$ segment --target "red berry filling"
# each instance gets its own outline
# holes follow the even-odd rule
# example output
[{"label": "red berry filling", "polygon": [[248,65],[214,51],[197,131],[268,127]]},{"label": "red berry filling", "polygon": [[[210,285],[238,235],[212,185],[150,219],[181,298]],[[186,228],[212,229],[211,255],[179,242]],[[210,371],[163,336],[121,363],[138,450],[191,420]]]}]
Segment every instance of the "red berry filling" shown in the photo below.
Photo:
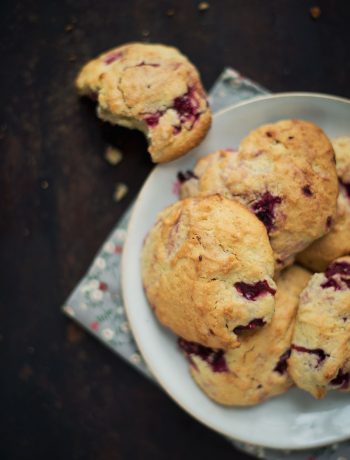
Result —
[{"label": "red berry filling", "polygon": [[340,290],[342,289],[340,285],[334,278],[331,278],[321,284],[321,287],[325,289],[328,288],[332,288],[335,290]]},{"label": "red berry filling", "polygon": [[181,126],[173,126],[173,134],[176,135],[180,133],[182,129]]},{"label": "red berry filling", "polygon": [[183,183],[193,178],[195,179],[199,179],[198,178],[191,170],[188,170],[184,172],[179,171],[177,175],[177,177],[180,183]]},{"label": "red berry filling", "polygon": [[309,197],[313,196],[313,191],[312,193],[311,189],[309,185],[307,185],[303,187],[302,190],[304,194],[304,195]]},{"label": "red berry filling", "polygon": [[258,218],[262,221],[266,228],[269,233],[274,227],[275,213],[275,206],[282,202],[281,198],[277,196],[273,196],[270,192],[266,191],[259,200],[252,204],[251,208]]},{"label": "red berry filling", "polygon": [[329,356],[329,355],[324,352],[325,351],[319,348],[314,349],[310,349],[300,346],[292,344],[292,350],[299,352],[307,353],[316,355],[318,360],[316,368],[317,367]]},{"label": "red berry filling", "polygon": [[155,67],[159,67],[161,65],[157,63],[147,63],[144,61],[141,62],[134,67],[138,67],[147,66]]},{"label": "red berry filling", "polygon": [[258,297],[269,293],[272,295],[274,295],[276,291],[275,289],[271,288],[266,280],[262,281],[259,281],[256,283],[251,284],[243,282],[236,282],[234,285],[238,292],[244,296],[248,300],[255,301]]},{"label": "red berry filling", "polygon": [[[350,289],[350,264],[343,262],[335,262],[328,267],[325,273],[327,280],[320,286],[323,288],[328,288],[332,287],[335,290],[340,290],[344,287],[342,282]],[[336,280],[334,277],[338,275]]]},{"label": "red berry filling", "polygon": [[[198,112],[199,107],[199,103],[194,96],[195,90],[191,86],[185,94],[174,99],[172,108],[177,111],[181,124],[188,121],[192,122],[191,129],[200,116],[200,112]],[[164,114],[165,110],[152,113],[145,114],[144,120],[150,128],[152,128],[158,125],[160,117]],[[176,135],[182,130],[182,126],[173,126],[173,134]],[[137,66],[148,65],[155,67],[159,66],[159,64],[149,64],[142,62]]]},{"label": "red berry filling", "polygon": [[234,328],[233,332],[237,335],[243,332],[248,331],[254,330],[258,328],[262,327],[266,324],[264,320],[260,318],[258,318],[251,321],[246,325],[241,325]]},{"label": "red berry filling", "polygon": [[328,216],[326,222],[326,226],[328,229],[332,226],[333,220],[331,216]]},{"label": "red berry filling", "polygon": [[326,276],[329,277],[339,274],[343,275],[350,276],[350,264],[346,262],[335,262],[328,267],[325,273]]},{"label": "red berry filling", "polygon": [[345,390],[349,388],[350,384],[350,372],[348,372],[344,373],[342,369],[339,369],[337,376],[329,382],[332,385],[341,387],[339,389]]},{"label": "red berry filling", "polygon": [[279,360],[274,369],[275,372],[277,372],[282,375],[287,371],[287,367],[288,365],[287,361],[291,354],[291,349],[287,349],[280,357]]},{"label": "red berry filling", "polygon": [[196,343],[187,341],[182,338],[178,338],[178,345],[186,355],[189,361],[192,365],[196,365],[191,358],[191,354],[192,355],[198,356],[210,366],[213,372],[229,372],[225,358],[223,350],[214,350]]},{"label": "red berry filling", "polygon": [[108,65],[121,58],[123,54],[121,51],[115,51],[107,55],[104,59],[104,63]]},{"label": "red berry filling", "polygon": [[173,103],[173,107],[177,112],[179,116],[181,124],[187,121],[192,121],[192,127],[201,114],[198,113],[199,103],[194,96],[195,92],[194,87],[190,87],[185,94],[174,99]]},{"label": "red berry filling", "polygon": [[157,112],[151,113],[146,115],[144,118],[144,120],[150,128],[153,128],[158,125],[160,117],[163,115],[163,112],[159,111]]},{"label": "red berry filling", "polygon": [[341,181],[342,186],[344,187],[349,198],[350,198],[350,183],[346,183]]}]

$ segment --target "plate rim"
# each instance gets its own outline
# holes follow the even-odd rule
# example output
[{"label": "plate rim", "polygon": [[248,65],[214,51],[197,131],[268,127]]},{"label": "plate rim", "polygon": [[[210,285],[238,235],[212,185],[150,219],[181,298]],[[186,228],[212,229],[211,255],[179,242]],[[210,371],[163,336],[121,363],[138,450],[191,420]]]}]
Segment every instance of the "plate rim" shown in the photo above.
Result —
[{"label": "plate rim", "polygon": [[[143,195],[146,189],[153,180],[157,170],[164,165],[158,163],[149,174],[143,184],[134,202],[127,229],[121,262],[121,289],[127,318],[134,338],[144,360],[153,377],[159,384],[163,391],[187,414],[208,428],[230,439],[243,443],[249,443],[256,446],[276,450],[283,450],[300,451],[308,449],[324,447],[350,439],[350,433],[339,437],[332,441],[321,441],[309,442],[303,446],[287,445],[281,447],[275,445],[251,442],[248,438],[244,438],[233,437],[231,433],[227,433],[224,429],[219,429],[191,411],[174,396],[169,389],[162,376],[161,378],[154,368],[152,360],[145,356],[143,352],[142,340],[136,332],[130,319],[131,315],[131,305],[128,301],[127,289],[125,287],[125,277],[127,260],[130,246],[130,231],[135,225],[135,221],[138,210],[141,205]],[[344,103],[350,106],[350,99],[343,97],[329,94],[313,92],[281,92],[279,93],[267,94],[255,97],[236,103],[230,105],[214,113],[213,118],[217,119],[227,112],[240,107],[252,104],[256,102],[267,100],[300,97],[308,97],[314,99],[323,99],[336,102]]]}]

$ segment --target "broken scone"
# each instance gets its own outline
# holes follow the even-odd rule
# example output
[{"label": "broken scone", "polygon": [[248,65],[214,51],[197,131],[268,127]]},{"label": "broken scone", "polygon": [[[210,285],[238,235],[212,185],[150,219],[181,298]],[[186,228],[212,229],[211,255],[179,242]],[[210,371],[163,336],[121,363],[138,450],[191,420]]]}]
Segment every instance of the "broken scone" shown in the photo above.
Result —
[{"label": "broken scone", "polygon": [[167,162],[183,155],[200,143],[211,126],[211,113],[198,71],[192,63],[175,48],[156,44],[130,43],[111,50],[88,62],[81,70],[76,81],[76,86],[80,95],[91,97],[97,101],[97,115],[103,120],[129,128],[141,130],[147,136],[149,143],[149,152],[154,162]]}]

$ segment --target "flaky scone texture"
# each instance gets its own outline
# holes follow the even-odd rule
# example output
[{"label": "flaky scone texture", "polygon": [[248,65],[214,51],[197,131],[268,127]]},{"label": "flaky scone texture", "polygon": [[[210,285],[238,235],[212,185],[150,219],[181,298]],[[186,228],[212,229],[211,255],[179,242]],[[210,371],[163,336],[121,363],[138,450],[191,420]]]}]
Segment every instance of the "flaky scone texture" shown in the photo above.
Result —
[{"label": "flaky scone texture", "polygon": [[264,226],[252,213],[239,203],[217,195],[203,198],[189,198],[173,204],[159,214],[157,222],[147,236],[142,253],[142,276],[145,293],[159,321],[178,335],[189,341],[193,341],[208,347],[218,348],[239,347],[239,332],[243,329],[263,326],[271,320],[274,310],[274,296],[276,287],[273,280],[274,270],[273,254]]},{"label": "flaky scone texture", "polygon": [[350,257],[342,257],[331,263],[324,273],[318,273],[313,275],[307,286],[301,294],[299,308],[292,340],[292,352],[288,362],[288,371],[296,385],[312,394],[317,399],[324,397],[327,392],[332,389],[349,390],[350,380]]},{"label": "flaky scone texture", "polygon": [[311,274],[298,266],[292,266],[283,271],[277,281],[277,287],[275,313],[270,324],[259,330],[241,335],[241,347],[225,351],[208,349],[180,339],[179,344],[190,362],[190,368],[193,378],[204,392],[212,399],[220,404],[242,406],[258,404],[273,396],[283,393],[293,384],[287,373],[287,360],[290,354],[291,339],[297,310],[300,293],[310,278]]},{"label": "flaky scone texture", "polygon": [[336,167],[339,180],[339,193],[337,205],[337,213],[334,221],[331,226],[329,233],[317,240],[297,256],[297,260],[303,265],[314,271],[324,271],[331,261],[342,256],[350,254],[350,137],[342,137],[332,141],[336,157]]},{"label": "flaky scone texture", "polygon": [[192,63],[175,48],[156,44],[131,43],[116,48],[102,54],[85,65],[77,76],[76,85],[79,94],[91,97],[97,101],[97,113],[100,118],[111,123],[141,130],[147,136],[149,143],[149,151],[154,162],[164,162],[172,160],[186,153],[200,143],[205,136],[211,124],[211,113],[198,71]]},{"label": "flaky scone texture", "polygon": [[182,185],[181,196],[207,195],[215,192],[239,201],[251,209],[261,221],[265,224],[275,256],[276,266],[279,270],[293,262],[296,254],[329,231],[330,225],[335,217],[338,192],[338,184],[334,160],[334,151],[328,138],[319,127],[309,122],[300,120],[283,120],[278,122],[259,127],[242,140],[238,152],[226,150],[218,151],[199,160],[194,170],[194,178]]}]

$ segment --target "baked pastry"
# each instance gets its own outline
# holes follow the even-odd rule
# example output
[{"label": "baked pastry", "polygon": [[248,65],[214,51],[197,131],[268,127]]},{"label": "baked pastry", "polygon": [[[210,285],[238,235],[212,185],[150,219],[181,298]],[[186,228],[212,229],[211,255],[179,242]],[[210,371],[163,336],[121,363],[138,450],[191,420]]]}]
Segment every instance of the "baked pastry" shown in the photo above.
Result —
[{"label": "baked pastry", "polygon": [[149,143],[149,152],[154,162],[164,162],[172,160],[186,153],[200,143],[205,136],[211,124],[211,113],[198,71],[190,61],[175,48],[161,45],[138,43],[131,43],[116,48],[102,54],[85,65],[77,77],[76,86],[80,95],[91,97],[97,101],[97,114],[103,120],[129,128],[141,130],[147,136]]},{"label": "baked pastry", "polygon": [[208,347],[218,348],[239,347],[241,333],[249,329],[259,328],[270,322],[274,311],[274,296],[276,288],[273,278],[274,272],[273,254],[264,226],[254,215],[238,202],[226,199],[218,194],[207,197],[189,198],[178,202],[168,207],[159,214],[157,222],[146,238],[142,253],[142,276],[145,293],[159,321],[174,332],[187,340],[196,342]]},{"label": "baked pastry", "polygon": [[336,166],[339,179],[344,186],[347,190],[349,197],[350,195],[350,136],[345,136],[334,139],[332,143],[333,145],[336,157]]},{"label": "baked pastry", "polygon": [[183,183],[181,190],[181,197],[218,193],[239,201],[250,208],[265,225],[275,255],[276,267],[279,270],[293,262],[296,254],[329,231],[330,225],[336,215],[336,203],[338,192],[338,184],[334,160],[334,152],[331,144],[321,128],[309,122],[298,120],[284,120],[276,123],[262,126],[254,130],[241,142],[238,152],[222,150],[200,159],[194,169],[193,177]]},{"label": "baked pastry", "polygon": [[330,262],[335,259],[345,255],[350,254],[350,137],[343,137],[332,141],[336,157],[336,165],[339,182],[339,193],[337,205],[337,214],[328,234],[317,240],[297,256],[297,260],[303,265],[314,271],[324,271]]},{"label": "baked pastry", "polygon": [[253,333],[247,333],[241,340],[241,347],[227,351],[210,349],[179,338],[179,345],[189,360],[191,373],[195,381],[208,396],[217,402],[227,405],[250,405],[257,404],[271,397],[285,392],[293,384],[287,373],[287,360],[290,354],[290,347],[293,328],[298,306],[299,294],[306,285],[312,274],[297,266],[292,266],[283,271],[277,281],[277,292],[275,298],[275,313],[270,324],[260,330]]},{"label": "baked pastry", "polygon": [[335,260],[324,273],[318,273],[313,275],[307,286],[301,294],[299,308],[292,340],[292,351],[288,363],[288,371],[296,385],[312,394],[316,398],[321,398],[331,389],[349,390],[350,386],[350,257],[345,257]]}]

